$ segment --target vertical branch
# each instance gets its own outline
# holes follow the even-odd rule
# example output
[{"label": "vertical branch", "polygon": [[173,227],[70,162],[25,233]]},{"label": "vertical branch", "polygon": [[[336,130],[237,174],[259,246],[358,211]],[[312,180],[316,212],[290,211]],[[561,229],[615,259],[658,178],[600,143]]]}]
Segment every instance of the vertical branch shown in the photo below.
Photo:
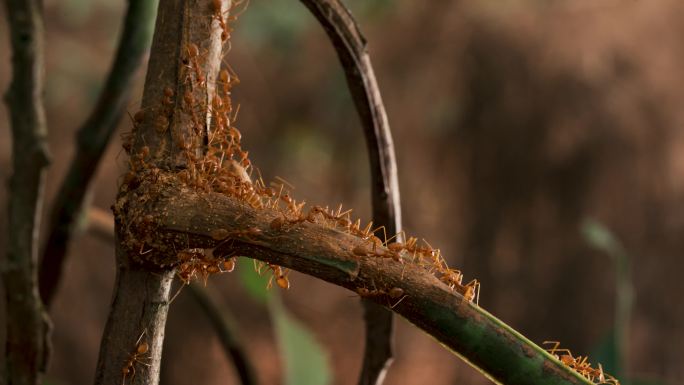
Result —
[{"label": "vertical branch", "polygon": [[[95,384],[138,384],[153,385],[158,384],[164,333],[169,304],[169,294],[174,275],[174,271],[151,272],[141,266],[122,266],[127,258],[117,239],[116,253],[117,257],[117,274],[110,313],[104,332],[96,371]],[[138,349],[145,345],[144,352]]]},{"label": "vertical branch", "polygon": [[[248,357],[237,333],[232,316],[226,309],[219,306],[206,289],[196,284],[188,285],[189,291],[207,317],[218,336],[227,357],[233,365],[243,385],[252,385],[258,383],[256,373],[252,364]],[[93,208],[88,211],[88,227],[90,233],[97,236],[107,243],[113,244],[115,240],[114,225],[114,219],[110,212]]]},{"label": "vertical branch", "polygon": [[6,377],[5,384],[41,384],[41,376],[45,371],[49,353],[48,346],[49,320],[38,295],[37,278],[37,243],[44,189],[45,170],[49,163],[46,139],[47,132],[43,102],[44,59],[44,36],[42,5],[39,0],[5,0],[11,35],[13,79],[6,96],[11,120],[13,144],[13,172],[9,186],[9,242],[6,259],[2,267],[2,276],[5,287],[7,308]]},{"label": "vertical branch", "polygon": [[72,237],[77,219],[90,182],[96,170],[103,153],[125,110],[133,77],[142,62],[142,58],[147,51],[151,40],[153,20],[156,10],[157,1],[139,1],[129,0],[129,5],[124,21],[122,33],[115,59],[102,92],[94,109],[78,132],[76,153],[70,165],[69,170],[60,188],[51,214],[50,233],[44,249],[39,271],[40,295],[48,308],[51,304],[62,276],[62,270],[67,254],[67,247]]},{"label": "vertical branch", "polygon": [[[376,226],[384,226],[387,234],[395,234],[401,231],[401,217],[397,169],[392,138],[387,117],[367,49],[366,42],[351,14],[340,0],[302,0],[322,25],[332,41],[345,72],[346,79],[363,126],[371,165],[372,201],[373,221]],[[392,359],[392,312],[368,300],[363,300],[364,314],[366,325],[366,341],[363,366],[359,381],[359,385],[381,384]]]},{"label": "vertical branch", "polygon": [[[230,0],[160,0],[141,107],[142,115],[135,127],[129,152],[132,156],[130,174],[135,178],[152,177],[152,171],[171,170],[192,166],[185,162],[189,141],[196,145],[205,138],[211,114],[209,107],[196,112],[187,100],[201,101],[204,106],[211,106],[209,89],[213,89],[220,67],[222,52],[222,28],[215,15],[219,13],[224,17],[231,5]],[[147,238],[128,232],[132,220],[140,220],[140,213],[123,207],[144,207],[149,198],[150,190],[140,190],[138,185],[125,182],[121,185],[115,208],[117,214],[116,231],[117,276],[112,305],[100,348],[95,384],[140,384],[153,385],[158,383],[164,333],[169,304],[169,291],[175,273],[172,267],[157,267],[143,263]],[[148,172],[139,168],[141,164],[149,165]]]}]

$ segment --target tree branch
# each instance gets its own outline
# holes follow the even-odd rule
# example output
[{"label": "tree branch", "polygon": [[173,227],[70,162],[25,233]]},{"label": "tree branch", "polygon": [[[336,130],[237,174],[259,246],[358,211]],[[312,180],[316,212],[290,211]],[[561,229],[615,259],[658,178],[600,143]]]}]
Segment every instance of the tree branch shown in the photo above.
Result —
[{"label": "tree branch", "polygon": [[[215,303],[207,289],[192,283],[188,288],[192,297],[196,300],[214,328],[222,345],[226,355],[231,361],[243,385],[258,384],[256,373],[235,330],[234,322],[231,314]],[[113,216],[109,213],[99,209],[91,208],[88,212],[88,227],[89,231],[108,243],[114,244],[115,237]]]},{"label": "tree branch", "polygon": [[[187,106],[189,100],[200,101],[205,106],[211,106],[223,52],[222,35],[225,31],[216,16],[225,17],[231,5],[230,0],[160,0],[143,96],[140,119],[136,119],[132,140],[127,148],[130,154],[135,154],[129,173],[120,187],[118,201],[129,199],[143,205],[147,198],[129,184],[128,175],[135,176],[141,164],[150,165],[166,170],[188,167],[185,156],[188,146],[198,150],[207,136],[212,112],[207,108],[195,112],[195,106]],[[120,221],[135,218],[138,214],[131,212],[132,218],[117,217],[116,230],[117,277],[112,306],[102,340],[95,381],[96,385],[127,383],[153,385],[158,383],[164,331],[168,309],[169,289],[175,273],[173,267],[156,267],[140,264],[140,256],[147,253],[143,250],[131,250],[130,244],[145,246],[147,239],[130,239],[127,224]]]},{"label": "tree branch", "polygon": [[174,275],[174,271],[151,271],[136,265],[126,265],[127,255],[117,242],[116,250],[117,260],[117,272],[110,314],[104,330],[96,372],[95,384],[138,384],[153,385],[158,384],[164,331],[169,304],[169,294]]},{"label": "tree branch", "polygon": [[190,293],[200,306],[212,325],[216,332],[227,356],[233,364],[242,385],[253,385],[258,383],[256,373],[234,331],[234,323],[227,312],[219,307],[211,297],[206,288],[199,287],[195,282],[188,286]]},{"label": "tree branch", "polygon": [[11,38],[13,79],[6,96],[6,101],[10,113],[13,144],[13,174],[9,182],[8,223],[8,250],[2,269],[2,276],[5,287],[6,299],[7,328],[5,384],[39,384],[46,367],[49,354],[49,339],[50,323],[38,294],[37,279],[37,244],[44,190],[45,172],[49,162],[46,138],[47,132],[43,102],[44,64],[44,35],[42,3],[36,0],[5,0]]},{"label": "tree branch", "polygon": [[[398,234],[401,230],[401,213],[397,170],[393,144],[388,120],[367,49],[366,42],[354,18],[340,0],[300,0],[310,10],[321,24],[332,41],[344,70],[347,82],[364,130],[371,167],[371,175],[373,222],[377,226],[384,226],[388,234]],[[362,370],[359,380],[360,385],[381,384],[392,361],[392,313],[370,301],[363,300],[366,331],[366,340]]]},{"label": "tree branch", "polygon": [[[269,209],[254,209],[244,202],[218,193],[197,193],[179,184],[174,175],[161,174],[154,184],[160,193],[145,204],[145,215],[153,215],[155,239],[149,246],[153,248],[146,256],[150,264],[173,265],[181,262],[174,250],[182,247],[203,248],[215,256],[246,255],[269,263],[287,267],[363,294],[373,301],[394,311],[432,336],[495,382],[510,385],[579,384],[587,385],[591,383],[493,316],[464,298],[460,293],[449,288],[424,267],[408,262],[402,263],[376,255],[387,255],[388,250],[378,245],[373,252],[370,241],[332,228],[328,225],[304,222],[285,227],[271,226],[274,221],[282,216],[281,211]],[[359,250],[366,250],[368,256],[358,257]],[[227,235],[227,238],[217,240],[217,234]],[[402,292],[400,299],[390,293]],[[246,234],[244,229],[258,229]]]},{"label": "tree branch", "polygon": [[75,227],[87,189],[112,134],[115,130],[126,108],[132,79],[149,47],[152,33],[152,21],[155,15],[157,2],[129,0],[128,10],[124,20],[122,33],[116,55],[106,82],[95,107],[88,118],[78,132],[76,153],[71,163],[67,174],[61,186],[51,213],[50,232],[43,254],[39,272],[40,294],[47,307],[51,305],[61,278],[64,262],[67,257],[67,247],[73,235]]}]

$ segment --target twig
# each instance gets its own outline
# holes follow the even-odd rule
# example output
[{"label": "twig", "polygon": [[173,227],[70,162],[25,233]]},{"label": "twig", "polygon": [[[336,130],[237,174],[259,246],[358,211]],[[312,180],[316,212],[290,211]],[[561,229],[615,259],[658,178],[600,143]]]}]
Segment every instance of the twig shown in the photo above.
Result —
[{"label": "twig", "polygon": [[86,192],[104,151],[124,112],[129,98],[130,85],[144,55],[147,51],[151,40],[153,20],[156,10],[157,1],[139,1],[129,0],[128,10],[123,23],[123,30],[116,55],[106,82],[95,107],[88,118],[78,132],[76,153],[70,165],[69,170],[61,186],[51,213],[50,232],[44,249],[39,272],[40,294],[47,307],[51,305],[61,279],[64,262],[67,257],[67,246],[71,240]]},{"label": "twig", "polygon": [[[336,49],[339,58],[342,64],[349,87],[364,129],[371,167],[373,223],[377,226],[384,226],[388,234],[398,234],[401,230],[401,216],[397,170],[393,144],[388,120],[367,49],[366,42],[349,10],[338,0],[302,0],[322,25]],[[370,301],[363,300],[366,329],[366,341],[362,371],[359,380],[360,385],[381,384],[392,361],[392,313]]]},{"label": "twig", "polygon": [[466,300],[457,291],[453,291],[423,268],[394,261],[390,258],[355,256],[354,249],[369,248],[368,241],[322,225],[305,222],[286,230],[270,228],[271,222],[282,215],[275,210],[266,209],[256,210],[233,198],[214,193],[197,194],[177,185],[171,177],[160,176],[157,187],[162,191],[155,200],[145,202],[146,212],[155,216],[157,224],[152,250],[148,255],[151,263],[171,264],[180,262],[173,249],[178,247],[211,248],[217,247],[221,241],[211,237],[218,232],[230,234],[248,228],[259,229],[258,236],[238,237],[215,250],[214,255],[244,255],[298,271],[355,291],[360,288],[377,288],[388,292],[393,288],[402,288],[405,297],[400,302],[392,301],[386,296],[372,296],[372,300],[401,315],[461,357],[495,382],[511,385],[590,384],[590,382],[481,308]]},{"label": "twig", "polygon": [[2,266],[2,279],[4,283],[6,298],[7,330],[5,374],[4,384],[41,384],[41,375],[45,372],[49,354],[49,339],[50,323],[37,291],[37,244],[44,190],[45,172],[49,162],[46,138],[47,132],[43,100],[44,60],[44,35],[42,2],[37,0],[5,0],[11,38],[13,79],[6,96],[6,102],[10,113],[13,144],[13,174],[9,183],[8,222],[8,248],[6,258]]},{"label": "twig", "polygon": [[188,286],[188,288],[193,297],[201,307],[204,313],[209,319],[218,336],[226,354],[233,364],[242,384],[246,385],[258,384],[256,373],[243,348],[243,346],[237,339],[235,331],[234,323],[228,313],[217,305],[205,288],[201,287],[194,283]]}]

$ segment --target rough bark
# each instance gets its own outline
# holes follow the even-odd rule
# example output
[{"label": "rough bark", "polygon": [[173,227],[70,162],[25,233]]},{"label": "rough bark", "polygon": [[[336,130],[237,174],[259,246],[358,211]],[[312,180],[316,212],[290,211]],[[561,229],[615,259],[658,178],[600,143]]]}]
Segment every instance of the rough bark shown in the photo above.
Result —
[{"label": "rough bark", "polygon": [[[164,333],[169,304],[169,294],[174,275],[174,271],[155,271],[135,265],[125,265],[128,256],[117,246],[117,274],[109,317],[104,331],[96,373],[95,384],[140,384],[151,385],[158,384]],[[147,345],[146,351],[138,354],[137,350],[142,343]],[[126,367],[130,371],[124,376]]]},{"label": "rough bark", "polygon": [[[211,96],[221,62],[222,46],[221,34],[222,30],[214,17],[214,2],[209,0],[160,0],[141,107],[142,117],[134,129],[131,153],[138,154],[145,146],[150,155],[146,162],[166,170],[183,167],[182,151],[173,140],[191,129],[182,110],[182,96],[188,91],[211,106]],[[130,249],[122,246],[131,240],[123,238],[122,223],[117,221],[117,278],[114,290],[112,306],[102,340],[95,384],[158,384],[164,331],[168,309],[169,290],[174,274],[173,267],[152,268],[149,264],[143,266]],[[206,87],[192,88],[182,77],[196,63],[206,75]],[[202,61],[189,61],[189,44],[195,44],[201,53]],[[136,199],[123,183],[118,199]],[[142,360],[135,360],[140,355],[135,353],[143,341],[148,345]],[[230,1],[217,1],[223,15],[230,8]],[[208,124],[204,127],[205,134],[210,121],[210,114],[208,109],[200,119]],[[136,374],[124,373],[124,368],[132,366]],[[166,121],[160,128],[160,118]]]},{"label": "rough bark", "polygon": [[34,0],[5,0],[11,38],[13,79],[6,96],[6,102],[10,112],[13,146],[13,173],[9,184],[8,219],[8,247],[5,261],[2,266],[2,276],[5,287],[6,299],[7,329],[5,376],[5,384],[39,384],[46,369],[49,353],[49,337],[50,323],[38,293],[37,270],[37,247],[44,188],[45,171],[49,163],[46,139],[47,132],[43,102],[44,64],[44,36],[42,2]]}]

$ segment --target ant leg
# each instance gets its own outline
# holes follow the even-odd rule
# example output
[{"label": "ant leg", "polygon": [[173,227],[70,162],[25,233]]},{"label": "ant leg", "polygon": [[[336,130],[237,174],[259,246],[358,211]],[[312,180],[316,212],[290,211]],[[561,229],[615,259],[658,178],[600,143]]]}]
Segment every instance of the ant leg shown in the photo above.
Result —
[{"label": "ant leg", "polygon": [[[405,239],[406,237],[405,231],[403,230],[394,235],[388,239],[386,238],[385,242],[385,246],[395,239]],[[400,236],[401,234],[401,238]]]},{"label": "ant leg", "polygon": [[391,309],[393,309],[409,295],[405,295],[401,297],[395,304],[390,306]]},{"label": "ant leg", "polygon": [[549,349],[544,349],[548,352],[553,355],[560,345],[560,342],[558,341],[545,341],[541,344],[544,345],[551,344],[555,345],[553,347]]},{"label": "ant leg", "polygon": [[386,229],[384,225],[382,225],[374,229],[370,230],[370,233],[374,235],[375,233],[381,229],[382,229],[383,233],[383,239],[386,240],[382,243],[383,247],[387,242],[387,234]]}]

